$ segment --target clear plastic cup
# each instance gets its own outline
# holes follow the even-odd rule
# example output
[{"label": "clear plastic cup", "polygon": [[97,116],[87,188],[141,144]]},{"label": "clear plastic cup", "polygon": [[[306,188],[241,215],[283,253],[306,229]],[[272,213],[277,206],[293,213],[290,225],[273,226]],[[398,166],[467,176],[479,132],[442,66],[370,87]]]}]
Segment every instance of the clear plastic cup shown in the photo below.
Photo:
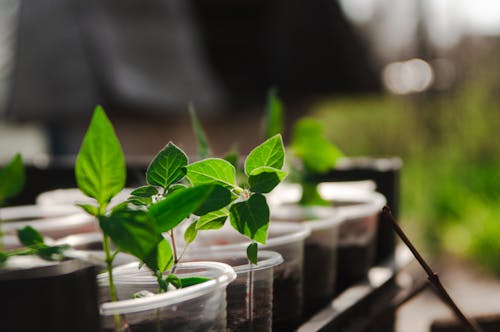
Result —
[{"label": "clear plastic cup", "polygon": [[[65,189],[58,189],[45,192],[39,194],[36,198],[36,205],[71,205],[73,206],[78,203],[92,204],[96,205],[96,201],[82,193],[79,188],[69,188]],[[111,207],[116,205],[126,200],[130,194],[134,190],[130,188],[125,188],[112,199],[109,205]]]},{"label": "clear plastic cup", "polygon": [[127,273],[125,278],[122,273],[134,267],[138,267],[138,263],[132,263],[115,269],[113,275],[119,301],[110,302],[106,273],[98,276],[101,304],[100,308],[102,331],[115,331],[114,315],[120,315],[122,324],[127,324],[133,332],[153,331],[174,332],[197,331],[226,331],[226,286],[236,278],[236,274],[230,266],[222,263],[210,262],[179,263],[175,274],[180,278],[193,276],[210,278],[211,280],[185,288],[175,290],[140,298],[132,298],[135,293],[145,290],[153,293],[157,293],[158,286],[150,271],[142,270],[135,273],[133,278]]},{"label": "clear plastic cup", "polygon": [[[88,233],[76,234],[61,238],[54,242],[57,245],[68,245],[73,249],[65,250],[65,256],[67,257],[79,259],[90,263],[100,267],[105,268],[106,266],[105,258],[106,258],[102,243],[103,237],[102,233],[98,232]],[[113,266],[118,266],[137,261],[135,257],[122,252],[120,252],[114,256]],[[111,244],[111,248],[114,249],[113,244]]]},{"label": "clear plastic cup", "polygon": [[[274,269],[273,314],[273,331],[290,331],[296,328],[301,322],[303,311],[303,277],[304,243],[305,239],[310,233],[310,229],[303,225],[296,223],[282,222],[278,223],[270,223],[266,245],[259,245],[259,249],[276,251],[282,255],[284,262]],[[248,239],[237,233],[227,222],[223,228],[215,232],[207,231],[198,233],[196,241],[191,245],[189,250],[200,247],[207,251],[235,253],[246,253],[246,249],[249,243]]]},{"label": "clear plastic cup", "polygon": [[188,250],[183,260],[188,261],[196,261],[201,260],[222,262],[232,266],[237,275],[236,280],[229,285],[227,289],[227,331],[272,331],[272,325],[273,277],[273,272],[276,267],[283,262],[283,258],[279,253],[270,251],[258,251],[258,265],[249,264],[246,254],[239,252],[235,253],[225,252],[212,252],[201,249],[197,250]]},{"label": "clear plastic cup", "polygon": [[[338,293],[356,282],[365,278],[370,267],[374,264],[378,215],[386,202],[385,196],[373,191],[366,187],[361,189],[352,182],[345,183],[338,182],[319,189],[322,197],[327,200],[332,202],[332,206],[336,209],[344,220],[339,228],[339,248],[336,287]],[[269,200],[272,204],[271,211],[281,205],[288,205],[299,202],[301,195],[301,187],[297,184],[281,184]]]},{"label": "clear plastic cup", "polygon": [[280,221],[286,221],[299,222],[308,227],[311,231],[311,235],[306,239],[305,244],[304,273],[304,310],[306,317],[311,315],[324,306],[334,297],[335,291],[335,283],[337,272],[337,262],[339,238],[339,231],[343,218],[336,209],[330,207],[312,206],[302,206],[294,204],[276,206],[271,209],[271,217],[272,223]]},{"label": "clear plastic cup", "polygon": [[77,233],[94,232],[98,229],[98,224],[94,217],[83,213],[81,209],[75,206],[55,206],[26,205],[20,206],[8,207],[0,209],[0,218],[2,221],[2,231],[6,234],[16,234],[16,230],[29,225],[33,227],[45,236],[55,239]]},{"label": "clear plastic cup", "polygon": [[356,282],[366,278],[369,268],[375,263],[376,237],[378,222],[378,216],[381,210],[386,203],[385,197],[379,193],[360,190],[342,190],[344,191],[333,192],[324,198],[332,202],[344,220],[340,228],[339,239],[338,273],[337,276],[337,291],[340,292]]}]

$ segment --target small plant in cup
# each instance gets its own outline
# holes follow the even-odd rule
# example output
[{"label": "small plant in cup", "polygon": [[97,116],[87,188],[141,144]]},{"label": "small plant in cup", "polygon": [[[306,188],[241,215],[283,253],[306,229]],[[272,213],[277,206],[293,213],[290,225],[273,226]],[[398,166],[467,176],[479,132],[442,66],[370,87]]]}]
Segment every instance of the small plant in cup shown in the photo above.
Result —
[{"label": "small plant in cup", "polygon": [[[25,181],[25,172],[22,158],[20,154],[16,154],[0,171],[0,207],[4,205],[8,199],[12,198],[19,193],[22,189],[24,185]],[[3,249],[3,239],[2,224],[2,220],[0,217],[0,251],[4,250]]]}]

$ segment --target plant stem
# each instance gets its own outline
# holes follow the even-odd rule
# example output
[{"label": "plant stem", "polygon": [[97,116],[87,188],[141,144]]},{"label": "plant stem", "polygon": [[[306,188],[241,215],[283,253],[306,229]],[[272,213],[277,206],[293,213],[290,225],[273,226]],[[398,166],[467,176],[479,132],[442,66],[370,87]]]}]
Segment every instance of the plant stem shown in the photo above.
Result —
[{"label": "plant stem", "polygon": [[[108,278],[110,297],[113,302],[117,301],[116,291],[113,279],[113,258],[114,258],[111,254],[109,241],[109,237],[107,235],[103,235],[103,247],[105,252],[106,260],[106,264],[108,272]],[[119,315],[115,314],[114,316],[115,328],[116,332],[120,332],[121,326],[121,320]]]},{"label": "plant stem", "polygon": [[250,267],[249,274],[248,272],[247,279],[247,317],[246,317],[250,323],[250,326],[254,327],[253,326],[253,322],[254,300],[254,289],[253,285],[254,281],[253,282],[254,276],[253,263],[249,261]]},{"label": "plant stem", "polygon": [[383,215],[391,224],[396,233],[407,246],[424,270],[428,276],[428,279],[441,299],[444,303],[448,305],[458,319],[460,320],[464,327],[468,328],[471,332],[482,332],[482,330],[475,321],[468,319],[458,307],[441,283],[438,274],[434,272],[411,242],[404,232],[397,223],[389,207],[385,206],[383,209]]},{"label": "plant stem", "polygon": [[174,234],[173,230],[170,230],[169,234],[171,239],[173,251],[174,257],[174,264],[175,266],[178,262],[178,259],[176,246],[175,241]]}]

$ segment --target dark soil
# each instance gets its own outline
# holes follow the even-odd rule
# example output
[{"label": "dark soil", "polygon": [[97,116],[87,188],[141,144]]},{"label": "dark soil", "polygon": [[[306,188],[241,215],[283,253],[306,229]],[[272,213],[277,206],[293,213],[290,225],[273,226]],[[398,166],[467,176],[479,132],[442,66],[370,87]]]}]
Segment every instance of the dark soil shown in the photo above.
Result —
[{"label": "dark soil", "polygon": [[[195,318],[185,317],[176,317],[162,320],[158,327],[158,321],[155,319],[137,323],[129,325],[128,329],[124,327],[121,331],[128,332],[184,332],[188,331],[197,332],[216,331],[221,332],[225,331],[222,326],[214,326],[214,322],[197,320]],[[114,326],[111,327],[103,328],[101,332],[115,332]]]},{"label": "dark soil", "polygon": [[254,280],[253,285],[253,319],[252,321],[247,318],[247,311],[248,307],[247,298],[248,294],[246,278],[237,279],[227,286],[227,332],[243,331],[254,332],[262,332],[271,331],[272,303],[272,285],[266,280]]},{"label": "dark soil", "polygon": [[310,243],[306,242],[305,248],[304,269],[304,309],[305,317],[309,317],[328,303],[334,296],[336,271],[337,251],[329,247],[321,245],[317,243]]},{"label": "dark soil", "polygon": [[352,245],[339,247],[338,266],[337,278],[336,285],[337,285],[336,294],[340,293],[350,286],[357,282],[366,278],[369,269],[372,265],[374,260],[374,243],[369,243],[365,245]]},{"label": "dark soil", "polygon": [[303,280],[300,261],[288,261],[276,267],[274,272],[273,311],[273,320],[272,327],[274,332],[285,332],[293,331],[302,321],[303,298],[302,296],[303,292],[302,288]]}]

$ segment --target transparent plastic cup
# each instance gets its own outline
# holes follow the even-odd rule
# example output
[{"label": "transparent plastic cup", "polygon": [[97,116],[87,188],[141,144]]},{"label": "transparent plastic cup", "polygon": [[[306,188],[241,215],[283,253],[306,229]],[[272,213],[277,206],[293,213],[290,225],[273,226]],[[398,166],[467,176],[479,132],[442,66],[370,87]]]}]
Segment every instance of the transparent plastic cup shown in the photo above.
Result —
[{"label": "transparent plastic cup", "polygon": [[0,219],[2,219],[2,231],[6,234],[16,234],[17,229],[27,226],[32,226],[45,236],[57,239],[72,234],[90,232],[96,232],[98,225],[94,217],[83,213],[81,209],[75,206],[55,206],[25,205],[21,206],[8,207],[0,209]]},{"label": "transparent plastic cup", "polygon": [[179,263],[175,274],[180,278],[193,276],[210,278],[210,280],[199,284],[141,298],[133,298],[134,294],[140,291],[148,291],[152,293],[157,293],[158,286],[155,279],[151,277],[151,272],[144,269],[131,274],[126,272],[138,268],[138,263],[132,263],[115,269],[113,275],[119,301],[110,302],[106,273],[98,276],[101,304],[100,308],[102,331],[115,331],[114,315],[120,315],[122,324],[128,324],[132,332],[157,332],[214,331],[221,332],[226,330],[226,286],[236,278],[234,270],[227,264],[212,262]]},{"label": "transparent plastic cup", "polygon": [[375,263],[376,238],[378,223],[378,216],[381,210],[386,203],[385,197],[379,193],[360,190],[345,190],[337,192],[333,192],[325,198],[332,202],[344,220],[340,228],[339,237],[339,252],[338,261],[337,288],[338,293],[342,291],[351,285],[367,277],[368,270]]},{"label": "transparent plastic cup", "polygon": [[[298,223],[281,222],[277,223],[270,223],[266,245],[259,245],[259,249],[276,251],[282,255],[284,263],[274,268],[273,315],[273,331],[292,331],[301,323],[303,312],[303,277],[304,243],[305,239],[310,233],[310,229]],[[206,251],[236,253],[246,253],[246,249],[249,243],[247,239],[235,231],[227,222],[225,226],[216,232],[200,232],[195,242],[190,246],[189,250],[194,250],[201,247]]]},{"label": "transparent plastic cup", "polygon": [[232,266],[238,277],[227,288],[227,331],[260,331],[264,332],[272,330],[273,275],[274,269],[283,262],[283,258],[279,253],[270,251],[259,251],[258,256],[258,265],[249,264],[246,254],[240,252],[236,253],[224,252],[214,252],[202,250],[188,250],[183,260],[188,261],[196,261],[201,260],[222,262]]},{"label": "transparent plastic cup", "polygon": [[[85,261],[100,267],[105,268],[106,266],[105,258],[106,258],[102,243],[103,237],[102,233],[96,232],[84,233],[71,235],[61,238],[54,242],[57,245],[69,245],[72,249],[65,250],[65,256]],[[113,262],[113,266],[118,266],[137,261],[135,257],[119,251],[115,256]],[[111,244],[111,248],[114,249],[113,244]]]},{"label": "transparent plastic cup", "polygon": [[[366,181],[359,181],[365,185],[357,185],[355,181],[324,184],[320,184],[319,191],[323,198],[332,202],[332,206],[336,209],[343,220],[339,229],[338,262],[336,285],[337,294],[356,282],[366,278],[369,269],[375,262],[376,236],[378,224],[378,216],[386,201],[384,196],[370,189]],[[301,195],[301,186],[296,184],[284,184],[279,186],[269,199],[272,205],[270,211],[281,205],[288,205],[299,202]]]},{"label": "transparent plastic cup", "polygon": [[309,316],[327,304],[334,297],[335,291],[335,283],[337,272],[337,262],[339,239],[339,231],[343,218],[336,209],[330,207],[312,206],[302,206],[294,204],[288,204],[286,205],[276,206],[271,209],[271,217],[272,223],[283,221],[300,222],[311,230],[311,235],[306,239],[305,244],[304,273],[304,310],[306,317]]},{"label": "transparent plastic cup", "polygon": [[[64,189],[58,189],[44,192],[38,195],[36,199],[36,205],[69,205],[73,206],[78,203],[91,204],[96,204],[96,201],[82,193],[80,189],[76,188],[68,188]],[[109,205],[111,207],[116,205],[126,200],[132,191],[133,189],[129,188],[125,188],[112,199]]]}]

